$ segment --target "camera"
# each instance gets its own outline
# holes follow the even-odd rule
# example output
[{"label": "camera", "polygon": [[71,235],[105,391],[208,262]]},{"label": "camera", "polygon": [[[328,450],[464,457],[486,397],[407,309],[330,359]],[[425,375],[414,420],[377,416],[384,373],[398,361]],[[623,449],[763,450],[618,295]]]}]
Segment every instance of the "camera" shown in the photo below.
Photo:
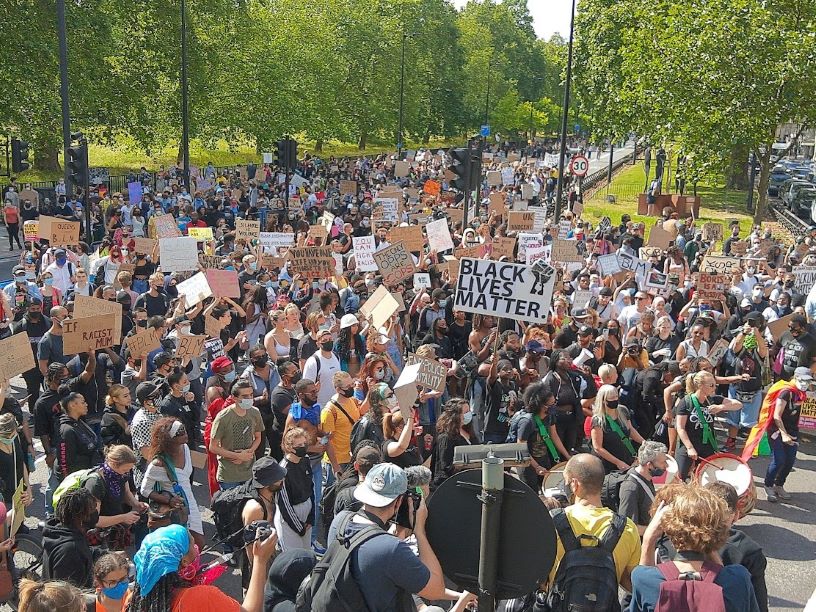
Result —
[{"label": "camera", "polygon": [[398,526],[410,529],[413,529],[413,524],[415,515],[419,507],[421,500],[421,495],[415,491],[409,488],[404,496],[401,504],[397,512],[395,521]]},{"label": "camera", "polygon": [[243,539],[245,543],[249,544],[255,541],[265,539],[271,535],[274,529],[272,525],[269,521],[261,520],[257,520],[244,527],[243,534]]}]

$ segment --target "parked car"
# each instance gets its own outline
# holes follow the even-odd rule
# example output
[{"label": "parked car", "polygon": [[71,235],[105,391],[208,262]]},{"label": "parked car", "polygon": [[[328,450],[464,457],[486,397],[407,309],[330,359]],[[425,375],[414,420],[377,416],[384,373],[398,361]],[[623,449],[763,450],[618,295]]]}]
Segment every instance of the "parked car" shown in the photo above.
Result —
[{"label": "parked car", "polygon": [[792,180],[783,184],[781,193],[781,197],[786,207],[790,209],[792,200],[798,190],[803,188],[812,187],[813,185],[809,182],[797,179],[792,179]]},{"label": "parked car", "polygon": [[812,186],[798,189],[791,201],[791,211],[802,219],[807,219],[811,212],[813,204],[816,200],[816,186]]},{"label": "parked car", "polygon": [[768,190],[768,195],[776,197],[779,197],[781,184],[790,179],[791,177],[783,166],[774,166],[769,177]]}]

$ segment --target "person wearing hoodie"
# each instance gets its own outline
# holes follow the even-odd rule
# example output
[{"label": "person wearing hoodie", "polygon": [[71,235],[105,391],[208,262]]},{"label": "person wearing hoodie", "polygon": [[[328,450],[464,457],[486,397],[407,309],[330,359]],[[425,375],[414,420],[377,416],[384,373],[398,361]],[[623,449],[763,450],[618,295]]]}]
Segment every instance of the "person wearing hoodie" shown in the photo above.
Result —
[{"label": "person wearing hoodie", "polygon": [[55,471],[60,481],[73,472],[90,468],[99,465],[102,461],[102,455],[101,442],[93,430],[83,419],[88,413],[88,404],[81,393],[68,392],[61,397],[60,403],[63,414],[59,417],[59,441],[55,466]]},{"label": "person wearing hoodie", "polygon": [[316,556],[311,550],[293,549],[282,553],[276,557],[270,566],[264,592],[264,612],[295,612],[296,608],[297,591],[304,578],[312,572],[317,562]]},{"label": "person wearing hoodie", "polygon": [[86,538],[87,531],[94,528],[99,520],[98,501],[87,489],[79,488],[64,493],[57,504],[55,517],[47,521],[43,529],[42,543],[43,549],[43,580],[63,580],[83,589],[91,588],[93,579],[93,554]]}]

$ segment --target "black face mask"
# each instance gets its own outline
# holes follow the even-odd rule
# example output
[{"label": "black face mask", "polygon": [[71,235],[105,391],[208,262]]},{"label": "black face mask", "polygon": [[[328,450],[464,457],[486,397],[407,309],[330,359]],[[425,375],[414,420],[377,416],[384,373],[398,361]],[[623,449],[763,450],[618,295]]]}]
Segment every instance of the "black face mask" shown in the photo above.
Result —
[{"label": "black face mask", "polygon": [[257,368],[262,368],[266,365],[268,361],[267,357],[260,357],[253,360],[252,361],[252,365]]},{"label": "black face mask", "polygon": [[330,341],[329,342],[325,342],[321,343],[321,349],[325,351],[331,351],[333,347],[333,343],[334,342]]},{"label": "black face mask", "polygon": [[608,408],[615,409],[617,409],[619,402],[619,400],[615,399],[617,400],[607,400],[607,404]]},{"label": "black face mask", "polygon": [[298,446],[300,447],[295,447],[293,450],[296,456],[301,458],[306,457],[307,453],[307,447],[305,446]]},{"label": "black face mask", "polygon": [[138,320],[137,319],[136,324],[138,327],[146,327],[147,325],[147,321],[145,320]]},{"label": "black face mask", "polygon": [[348,387],[350,388],[338,390],[338,393],[342,396],[347,398],[351,398],[354,394],[354,388],[352,387]]},{"label": "black face mask", "polygon": [[98,511],[94,510],[83,522],[83,527],[88,530],[95,528],[99,520],[100,516]]}]

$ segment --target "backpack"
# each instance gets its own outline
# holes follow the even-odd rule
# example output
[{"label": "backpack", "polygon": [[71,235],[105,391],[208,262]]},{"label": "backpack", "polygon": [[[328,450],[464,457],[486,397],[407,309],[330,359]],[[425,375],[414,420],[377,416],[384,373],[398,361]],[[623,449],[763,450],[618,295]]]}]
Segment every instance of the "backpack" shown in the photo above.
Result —
[{"label": "backpack", "polygon": [[583,533],[579,539],[595,540],[595,545],[583,546],[575,534],[563,509],[559,508],[550,513],[564,549],[564,553],[547,597],[550,612],[567,612],[577,610],[584,612],[620,612],[618,593],[619,588],[613,552],[626,526],[626,518],[617,514],[613,516],[609,527],[601,539]]},{"label": "backpack", "polygon": [[377,435],[377,430],[371,426],[373,425],[367,414],[353,424],[350,436],[350,447],[353,454],[363,440],[371,440],[380,444],[384,441],[381,435]]},{"label": "backpack", "polygon": [[230,489],[217,491],[213,497],[211,507],[215,524],[217,537],[222,541],[236,548],[243,546],[242,532],[243,528],[242,511],[247,502],[252,499],[258,501],[264,512],[263,520],[267,520],[267,511],[266,506],[260,498],[251,480],[241,485]]},{"label": "backpack", "polygon": [[357,485],[359,480],[355,471],[352,478],[344,478],[345,474],[338,477],[327,487],[324,486],[319,504],[322,527],[321,534],[324,538],[328,538],[328,534],[330,527],[335,515],[335,506],[338,494],[349,487],[353,487]]},{"label": "backpack", "polygon": [[626,368],[621,374],[619,390],[619,403],[627,408],[632,415],[637,414],[640,403],[640,395],[637,388],[637,379],[638,371],[634,368]]},{"label": "backpack", "polygon": [[68,474],[60,483],[53,494],[53,500],[52,506],[55,511],[59,501],[63,495],[67,492],[79,489],[91,478],[98,474],[99,467],[94,467],[89,469],[79,470]]},{"label": "backpack", "polygon": [[723,566],[704,561],[700,574],[701,578],[696,578],[696,573],[690,575],[685,573],[681,575],[674,562],[665,562],[657,566],[665,580],[660,586],[658,601],[655,608],[655,612],[691,612],[701,610],[708,612],[726,612],[722,587],[713,583]]},{"label": "backpack", "polygon": [[[335,540],[329,543],[326,553],[314,568],[313,573],[302,582],[297,594],[296,612],[369,612],[369,608],[358,583],[353,574],[351,560],[353,552],[366,542],[376,537],[389,534],[378,525],[366,525],[350,536],[346,536],[348,525],[356,514],[350,512],[341,518],[338,524]],[[410,594],[403,591],[398,598],[398,610],[409,610],[413,604]]]},{"label": "backpack", "polygon": [[629,476],[629,470],[618,470],[608,473],[604,478],[603,485],[601,491],[601,499],[603,506],[617,512],[620,502],[620,488],[622,484]]}]

